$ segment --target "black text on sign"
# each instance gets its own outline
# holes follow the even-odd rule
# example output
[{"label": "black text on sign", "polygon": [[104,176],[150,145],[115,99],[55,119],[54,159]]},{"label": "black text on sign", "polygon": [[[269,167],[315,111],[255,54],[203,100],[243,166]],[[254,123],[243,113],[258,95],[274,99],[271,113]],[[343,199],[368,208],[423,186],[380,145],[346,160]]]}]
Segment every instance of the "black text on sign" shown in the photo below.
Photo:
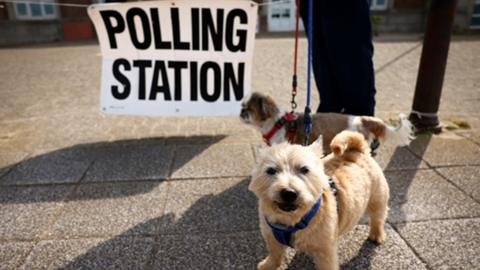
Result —
[{"label": "black text on sign", "polygon": [[[110,49],[118,49],[117,35],[127,32],[131,42],[138,50],[145,50],[151,48],[158,50],[170,50],[217,51],[244,52],[246,48],[247,30],[236,27],[248,24],[248,18],[245,11],[238,9],[234,9],[227,12],[223,9],[216,9],[214,15],[210,8],[190,8],[191,28],[191,36],[187,38],[182,37],[179,12],[179,8],[170,8],[169,14],[172,39],[166,39],[162,33],[160,19],[162,15],[158,8],[150,8],[148,13],[140,8],[132,8],[127,11],[125,16],[114,10],[105,10],[100,12],[108,34]],[[244,96],[244,85],[245,63],[231,63],[225,62],[222,67],[217,62],[207,61],[203,63],[183,61],[169,61],[140,59],[131,61],[121,58],[115,60],[112,66],[114,76],[120,84],[111,86],[112,97],[119,99],[127,99],[132,92],[131,85],[125,73],[130,72],[137,72],[138,81],[137,98],[141,100],[155,100],[159,98],[165,101],[182,100],[182,74],[186,73],[190,78],[189,97],[192,102],[200,98],[209,102],[215,102],[222,96],[224,101],[228,101],[232,98],[240,101]],[[149,82],[146,81],[146,69],[152,69],[153,73]],[[173,78],[169,78],[167,69],[173,70]]]}]

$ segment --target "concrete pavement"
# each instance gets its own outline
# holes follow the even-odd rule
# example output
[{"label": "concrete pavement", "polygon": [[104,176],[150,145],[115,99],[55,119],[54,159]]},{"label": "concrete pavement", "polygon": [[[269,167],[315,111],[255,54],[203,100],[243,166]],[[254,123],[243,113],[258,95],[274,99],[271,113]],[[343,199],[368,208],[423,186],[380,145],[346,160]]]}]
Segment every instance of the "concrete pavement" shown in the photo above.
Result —
[{"label": "concrete pavement", "polygon": [[[235,117],[200,118],[135,117],[102,115],[99,104],[100,62],[99,48],[96,44],[65,46],[55,45],[0,50],[0,269],[252,269],[267,253],[259,232],[255,198],[247,189],[256,146],[262,143],[256,131],[244,125]],[[377,160],[384,169],[391,188],[390,212],[387,229],[388,239],[386,245],[377,247],[366,242],[368,227],[362,223],[342,239],[340,246],[341,269],[480,269],[480,112],[480,38],[455,37],[450,50],[440,114],[442,121],[452,129],[438,136],[421,135],[407,149],[383,145]],[[422,41],[409,37],[392,39],[384,38],[375,43],[375,60],[377,88],[377,115],[387,120],[395,118],[399,112],[408,113],[411,106]],[[288,107],[293,38],[267,37],[256,40],[253,86],[256,90],[275,95],[280,103]],[[291,251],[291,269],[314,269],[309,258]],[[305,50],[301,49],[300,82],[305,82]],[[299,93],[299,103],[302,107],[306,97]]]}]

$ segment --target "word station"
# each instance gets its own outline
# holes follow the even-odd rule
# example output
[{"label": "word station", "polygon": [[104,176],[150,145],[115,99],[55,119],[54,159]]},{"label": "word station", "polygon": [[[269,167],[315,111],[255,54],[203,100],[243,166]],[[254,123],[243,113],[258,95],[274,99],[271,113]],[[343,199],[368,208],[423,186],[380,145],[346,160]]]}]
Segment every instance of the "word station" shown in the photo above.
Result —
[{"label": "word station", "polygon": [[[171,6],[169,16],[170,20],[162,19],[162,15],[158,8],[145,9],[134,7],[129,9],[124,16],[116,10],[101,10],[100,14],[107,33],[110,49],[115,50],[119,48],[118,36],[127,32],[132,45],[138,50],[166,50],[170,52],[195,51],[206,51],[221,52],[227,50],[232,53],[245,52],[247,44],[247,31],[240,26],[248,24],[248,15],[243,9],[232,9],[226,13],[224,9],[190,8],[191,36],[185,37],[182,28],[179,8]],[[187,78],[190,82],[189,97],[191,101],[203,100],[209,102],[214,102],[223,97],[222,101],[241,100],[244,96],[245,62],[226,62],[220,63],[212,61],[189,61],[146,59],[134,59],[118,58],[113,61],[112,68],[112,74],[119,84],[111,86],[111,94],[115,99],[122,100],[131,97],[132,93],[138,93],[137,100],[147,100],[178,101],[187,98],[182,95],[182,84]],[[132,89],[132,84],[129,79],[128,73],[136,73],[138,80],[138,90]],[[165,27],[171,27],[171,39],[165,38]],[[146,76],[148,68],[152,70],[153,76]]]}]

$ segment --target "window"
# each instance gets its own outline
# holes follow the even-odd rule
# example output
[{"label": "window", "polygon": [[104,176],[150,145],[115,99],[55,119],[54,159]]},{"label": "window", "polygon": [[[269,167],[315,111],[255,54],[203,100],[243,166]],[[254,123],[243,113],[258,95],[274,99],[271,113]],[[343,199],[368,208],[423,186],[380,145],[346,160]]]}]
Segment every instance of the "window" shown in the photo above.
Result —
[{"label": "window", "polygon": [[280,9],[276,8],[272,10],[272,15],[270,15],[274,18],[282,18],[280,17],[286,18],[290,18],[290,9]]},{"label": "window", "polygon": [[473,29],[480,29],[480,0],[476,0],[474,4],[474,8],[470,24],[470,27]]},{"label": "window", "polygon": [[370,9],[373,10],[386,10],[388,6],[387,0],[370,0]]},{"label": "window", "polygon": [[55,0],[32,0],[29,2],[19,3],[15,3],[14,6],[16,18],[20,20],[42,20],[57,19],[57,7],[52,3],[55,3]]}]

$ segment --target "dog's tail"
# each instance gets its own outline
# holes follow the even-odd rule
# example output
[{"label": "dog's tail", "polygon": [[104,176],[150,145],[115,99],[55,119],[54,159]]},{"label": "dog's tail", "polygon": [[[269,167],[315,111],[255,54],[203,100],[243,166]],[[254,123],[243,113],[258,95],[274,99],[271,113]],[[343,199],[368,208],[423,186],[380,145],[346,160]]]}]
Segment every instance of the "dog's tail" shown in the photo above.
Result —
[{"label": "dog's tail", "polygon": [[401,146],[405,146],[409,145],[411,141],[415,138],[414,133],[414,131],[412,123],[408,120],[404,114],[400,114],[399,117],[399,125],[395,127],[390,126],[386,124],[386,130],[385,139],[393,141],[396,145]]},{"label": "dog's tail", "polygon": [[353,131],[345,130],[336,135],[332,140],[330,146],[331,150],[336,157],[340,157],[345,158],[349,160],[353,158],[352,154],[356,154],[363,153],[369,154],[369,147],[367,142],[362,134],[358,132]]},{"label": "dog's tail", "polygon": [[413,134],[414,133],[413,126],[404,114],[399,114],[399,123],[396,127],[388,125],[379,119],[372,117],[362,117],[361,121],[363,126],[368,133],[373,133],[374,137],[383,141],[392,141],[395,145],[400,146],[404,146],[409,145],[411,141],[415,138]]}]

